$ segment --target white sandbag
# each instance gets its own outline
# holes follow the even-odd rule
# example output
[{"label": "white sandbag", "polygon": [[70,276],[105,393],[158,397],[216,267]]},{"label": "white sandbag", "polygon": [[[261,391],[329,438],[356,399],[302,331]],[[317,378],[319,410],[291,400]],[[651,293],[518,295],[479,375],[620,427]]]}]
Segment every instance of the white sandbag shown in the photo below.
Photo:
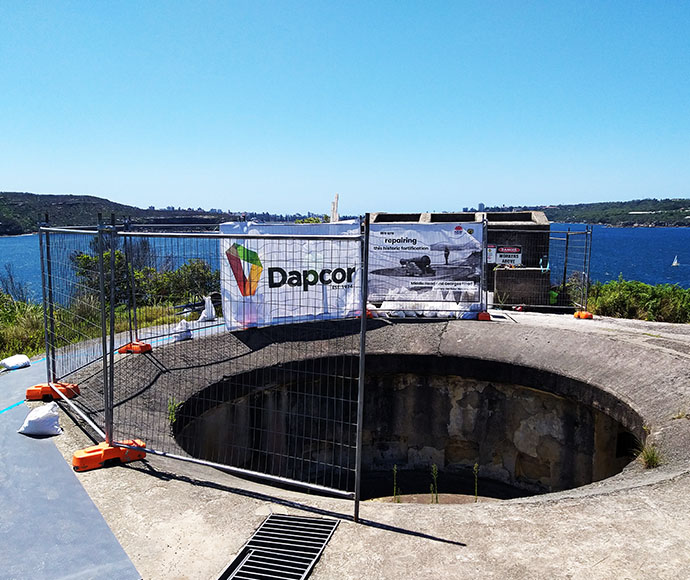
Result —
[{"label": "white sandbag", "polygon": [[30,366],[30,360],[26,355],[22,354],[17,354],[4,359],[0,361],[0,367],[9,370],[13,370]]},{"label": "white sandbag", "polygon": [[199,318],[198,322],[208,321],[212,321],[216,319],[215,310],[213,306],[212,301],[210,295],[203,298],[205,303],[204,309]]},{"label": "white sandbag", "polygon": [[27,435],[46,436],[59,435],[63,432],[59,425],[59,421],[58,406],[56,402],[51,402],[34,409],[28,414],[22,426],[17,432]]},{"label": "white sandbag", "polygon": [[177,325],[174,330],[174,341],[182,341],[192,339],[192,332],[188,322],[185,320],[181,320]]}]

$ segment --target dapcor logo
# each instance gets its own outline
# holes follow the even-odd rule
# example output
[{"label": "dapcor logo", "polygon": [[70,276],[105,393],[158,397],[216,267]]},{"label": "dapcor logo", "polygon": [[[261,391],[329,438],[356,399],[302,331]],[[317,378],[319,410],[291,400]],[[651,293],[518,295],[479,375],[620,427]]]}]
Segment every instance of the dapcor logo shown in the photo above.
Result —
[{"label": "dapcor logo", "polygon": [[[236,243],[234,243],[226,252],[226,256],[241,293],[243,297],[252,296],[256,293],[263,268],[258,253]],[[244,272],[248,265],[249,269],[248,275]]]}]

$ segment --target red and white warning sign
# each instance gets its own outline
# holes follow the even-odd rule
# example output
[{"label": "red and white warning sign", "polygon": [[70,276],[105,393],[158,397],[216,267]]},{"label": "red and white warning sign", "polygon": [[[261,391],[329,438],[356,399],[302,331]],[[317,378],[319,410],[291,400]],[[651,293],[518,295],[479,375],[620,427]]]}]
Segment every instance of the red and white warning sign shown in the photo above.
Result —
[{"label": "red and white warning sign", "polygon": [[517,265],[522,265],[522,250],[521,246],[501,246],[493,244],[487,244],[487,263],[491,263],[516,266]]}]

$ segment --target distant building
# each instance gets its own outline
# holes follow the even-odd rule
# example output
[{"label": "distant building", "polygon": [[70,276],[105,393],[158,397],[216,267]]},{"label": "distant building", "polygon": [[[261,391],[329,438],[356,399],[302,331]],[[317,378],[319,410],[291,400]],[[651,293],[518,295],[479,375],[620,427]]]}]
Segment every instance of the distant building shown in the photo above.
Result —
[{"label": "distant building", "polygon": [[478,205],[478,210],[479,212],[483,212],[485,209],[485,204],[480,202]]}]

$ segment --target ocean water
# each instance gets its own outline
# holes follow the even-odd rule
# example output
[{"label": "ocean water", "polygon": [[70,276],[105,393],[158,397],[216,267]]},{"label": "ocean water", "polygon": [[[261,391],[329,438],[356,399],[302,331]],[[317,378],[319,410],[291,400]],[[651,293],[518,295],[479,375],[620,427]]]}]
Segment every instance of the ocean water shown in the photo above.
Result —
[{"label": "ocean water", "polygon": [[38,234],[17,236],[0,236],[0,279],[7,276],[6,266],[9,264],[16,280],[27,285],[30,295],[34,301],[42,301],[41,274],[39,240]]},{"label": "ocean water", "polygon": [[[684,288],[690,288],[690,227],[682,228],[618,228],[595,225],[593,228],[590,276],[593,281],[605,282],[618,279],[620,275],[627,280],[636,280],[650,284],[675,284]],[[552,229],[576,231],[585,227],[577,224],[552,224]],[[676,255],[680,265],[675,267],[671,265]]]},{"label": "ocean water", "polygon": [[[590,276],[592,280],[603,282],[616,279],[620,276],[627,280],[637,280],[650,284],[676,284],[684,288],[690,288],[690,228],[615,228],[595,225],[593,229]],[[38,234],[20,236],[0,237],[0,278],[6,274],[5,264],[11,264],[15,277],[20,281],[26,283],[34,300],[40,301],[42,297],[39,242]],[[565,231],[569,228],[573,231],[582,230],[585,226],[577,224],[552,224],[552,230]],[[676,255],[680,264],[676,267],[670,266]]]}]

